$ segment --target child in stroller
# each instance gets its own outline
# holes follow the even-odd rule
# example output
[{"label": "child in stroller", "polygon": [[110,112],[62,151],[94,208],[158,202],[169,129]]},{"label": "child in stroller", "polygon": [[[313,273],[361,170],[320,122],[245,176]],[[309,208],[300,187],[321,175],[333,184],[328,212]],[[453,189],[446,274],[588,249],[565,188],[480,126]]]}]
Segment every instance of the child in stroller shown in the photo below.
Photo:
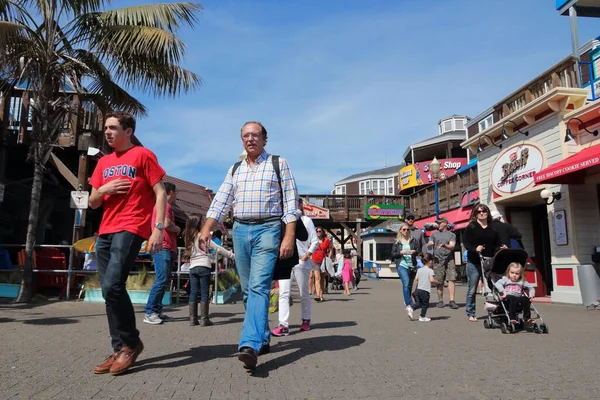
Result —
[{"label": "child in stroller", "polygon": [[[484,280],[486,300],[485,308],[489,315],[484,321],[484,328],[489,329],[499,327],[503,333],[515,332],[526,328],[537,333],[548,333],[548,329],[537,309],[529,300],[535,295],[534,287],[524,280],[524,271],[523,266],[527,261],[527,253],[521,249],[501,249],[492,259],[482,260],[482,274],[485,278]],[[535,319],[530,318],[532,310],[535,314]],[[523,313],[523,318],[519,318],[519,313]],[[539,319],[539,324],[535,321]]]}]

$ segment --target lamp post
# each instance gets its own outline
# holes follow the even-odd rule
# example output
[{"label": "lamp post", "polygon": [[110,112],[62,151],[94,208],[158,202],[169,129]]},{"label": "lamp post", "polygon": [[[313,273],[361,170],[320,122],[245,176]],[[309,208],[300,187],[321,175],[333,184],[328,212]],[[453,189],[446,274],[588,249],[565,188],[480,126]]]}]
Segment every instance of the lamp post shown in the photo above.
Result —
[{"label": "lamp post", "polygon": [[434,181],[434,186],[435,206],[435,210],[436,220],[439,219],[439,200],[438,181],[440,169],[440,164],[436,157],[434,157],[430,164],[430,168]]}]

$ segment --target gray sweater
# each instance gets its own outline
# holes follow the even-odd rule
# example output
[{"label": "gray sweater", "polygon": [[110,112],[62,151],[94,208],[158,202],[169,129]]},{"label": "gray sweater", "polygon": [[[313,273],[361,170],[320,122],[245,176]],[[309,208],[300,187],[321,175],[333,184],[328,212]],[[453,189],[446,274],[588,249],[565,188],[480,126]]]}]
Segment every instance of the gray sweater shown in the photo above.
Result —
[{"label": "gray sweater", "polygon": [[535,290],[533,286],[525,280],[516,282],[513,282],[508,279],[509,278],[505,276],[498,280],[495,284],[495,286],[500,293],[504,292],[508,295],[513,296],[522,296],[524,288],[529,290],[529,297],[531,298],[535,297]]}]

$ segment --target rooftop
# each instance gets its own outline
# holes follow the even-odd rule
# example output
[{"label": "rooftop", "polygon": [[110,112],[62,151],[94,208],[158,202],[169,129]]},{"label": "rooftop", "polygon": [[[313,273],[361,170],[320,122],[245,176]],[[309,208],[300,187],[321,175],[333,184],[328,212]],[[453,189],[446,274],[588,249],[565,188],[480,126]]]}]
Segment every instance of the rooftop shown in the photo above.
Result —
[{"label": "rooftop", "polygon": [[[352,182],[364,177],[374,176],[383,177],[387,177],[391,175],[397,174],[400,168],[404,167],[404,163],[392,166],[383,168],[359,173],[351,175],[336,182],[335,181],[335,185],[343,184],[348,182]],[[464,140],[464,137],[461,139]]]}]

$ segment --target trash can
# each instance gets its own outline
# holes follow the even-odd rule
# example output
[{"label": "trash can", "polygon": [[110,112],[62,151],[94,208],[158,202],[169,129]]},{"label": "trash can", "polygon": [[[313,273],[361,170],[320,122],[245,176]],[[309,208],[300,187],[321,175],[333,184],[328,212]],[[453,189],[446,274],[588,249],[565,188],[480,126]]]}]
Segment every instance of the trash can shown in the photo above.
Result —
[{"label": "trash can", "polygon": [[596,302],[600,297],[600,277],[594,265],[590,264],[580,265],[577,267],[578,277],[582,299],[583,306],[588,306]]}]

